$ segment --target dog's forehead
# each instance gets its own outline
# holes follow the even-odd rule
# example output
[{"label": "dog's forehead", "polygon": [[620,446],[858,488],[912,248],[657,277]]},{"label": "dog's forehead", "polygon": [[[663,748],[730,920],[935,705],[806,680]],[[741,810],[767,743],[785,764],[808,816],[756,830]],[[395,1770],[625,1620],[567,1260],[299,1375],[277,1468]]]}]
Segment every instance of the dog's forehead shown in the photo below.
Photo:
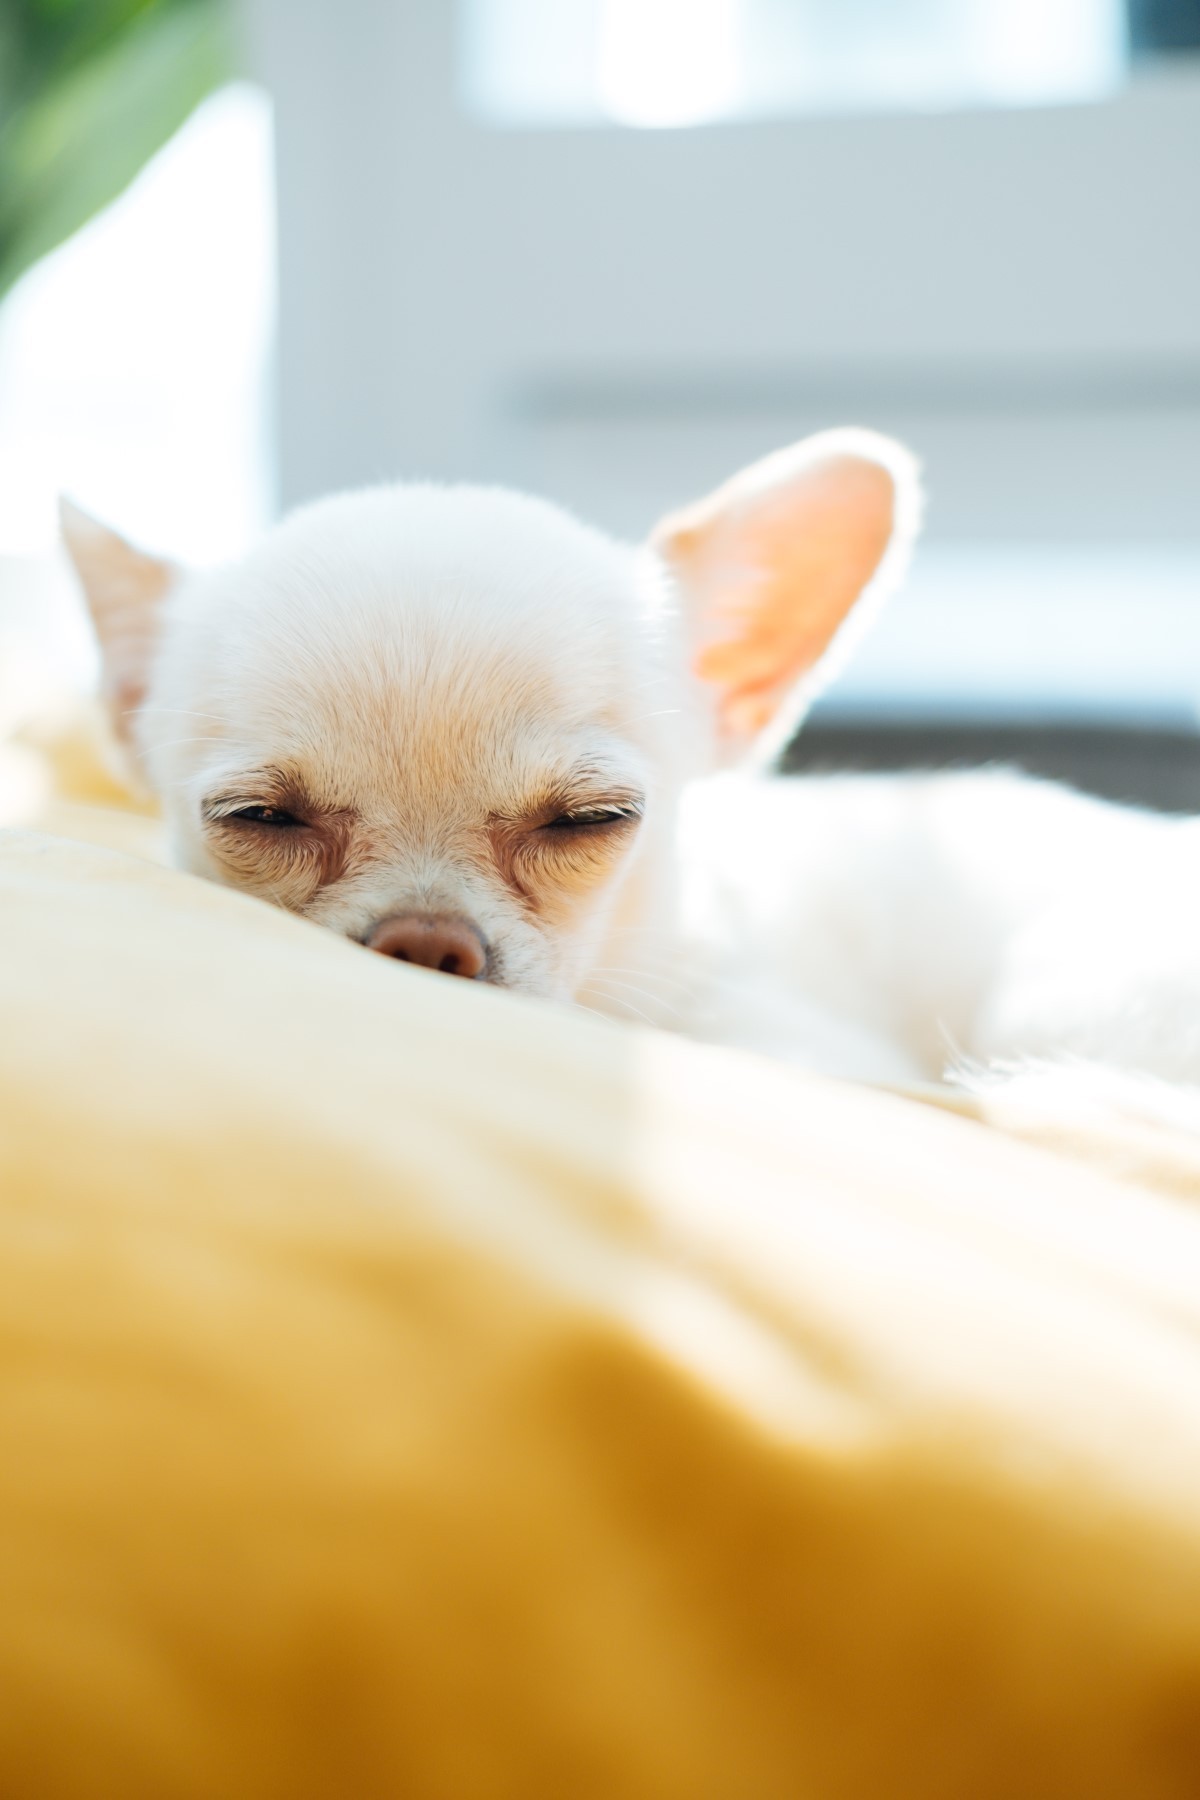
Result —
[{"label": "dog's forehead", "polygon": [[300,683],[273,718],[260,715],[243,728],[244,741],[256,743],[256,760],[283,764],[295,773],[303,786],[327,804],[386,816],[396,811],[432,819],[520,809],[574,776],[593,772],[597,780],[635,780],[639,764],[631,735],[581,683],[564,689],[494,665],[420,669],[418,679],[369,681],[348,667],[340,681],[335,670]]},{"label": "dog's forehead", "polygon": [[391,794],[398,781],[447,801],[455,794],[497,805],[572,763],[612,761],[623,743],[636,743],[654,705],[655,633],[635,554],[541,502],[487,490],[400,488],[322,503],[287,522],[244,564],[196,595],[185,610],[181,655],[200,656],[209,669],[213,706],[254,752],[305,770],[328,794]]},{"label": "dog's forehead", "polygon": [[636,553],[573,519],[546,502],[497,490],[432,488],[418,485],[338,497],[305,509],[283,523],[229,579],[217,603],[221,628],[246,637],[245,652],[283,659],[285,674],[319,680],[331,657],[337,680],[415,688],[423,677],[441,682],[473,673],[507,683],[544,677],[597,690],[629,664],[648,611]]}]

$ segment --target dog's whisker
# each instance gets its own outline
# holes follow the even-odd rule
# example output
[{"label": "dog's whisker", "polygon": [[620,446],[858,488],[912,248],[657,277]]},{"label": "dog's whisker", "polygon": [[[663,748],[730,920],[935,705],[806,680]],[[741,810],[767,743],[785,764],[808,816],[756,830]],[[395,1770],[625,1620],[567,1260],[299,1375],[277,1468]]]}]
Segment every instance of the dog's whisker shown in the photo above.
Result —
[{"label": "dog's whisker", "polygon": [[[628,1000],[621,996],[612,996],[614,1006],[622,1008],[624,1012],[629,1014],[648,1026],[652,1026],[656,1023],[653,1018],[636,1007]],[[599,1016],[611,1019],[613,1015],[609,1013],[602,1013],[599,1009],[583,1006],[583,1010],[595,1012]]]},{"label": "dog's whisker", "polygon": [[612,1014],[603,1011],[599,1008],[589,1005],[582,1001],[576,1000],[571,1003],[573,1009],[604,1020],[610,1024],[614,1022]]},{"label": "dog's whisker", "polygon": [[175,748],[200,743],[207,743],[211,741],[206,734],[190,736],[167,740],[156,740],[155,749],[162,749]]},{"label": "dog's whisker", "polygon": [[[689,984],[683,982],[672,984],[663,992],[656,991],[652,979],[644,979],[641,970],[618,970],[607,967],[592,972],[588,979],[590,986],[602,981],[617,980],[622,976],[633,977],[643,995],[661,1004],[673,1003],[682,999],[688,992]],[[631,985],[626,982],[621,985]]]},{"label": "dog's whisker", "polygon": [[692,984],[689,972],[668,967],[647,967],[643,965],[617,965],[605,962],[596,966],[596,973],[632,976],[648,983],[664,983],[676,988],[686,988]]},{"label": "dog's whisker", "polygon": [[207,719],[221,723],[225,722],[220,715],[195,709],[160,705],[142,705],[134,708],[124,709],[121,716],[131,717],[143,714],[167,714],[200,719]]},{"label": "dog's whisker", "polygon": [[662,980],[669,981],[674,985],[687,985],[687,976],[683,973],[666,969],[648,969],[643,966],[624,966],[605,963],[599,966],[599,972],[609,972],[617,974],[630,974],[643,977],[647,980]]},{"label": "dog's whisker", "polygon": [[677,1017],[682,1016],[678,1009],[645,990],[625,982],[606,982],[602,979],[591,978],[588,985],[600,994],[607,991],[614,1004],[626,1007],[648,1023],[652,1022],[648,1016],[640,1011],[625,997],[630,994],[656,1008]]}]

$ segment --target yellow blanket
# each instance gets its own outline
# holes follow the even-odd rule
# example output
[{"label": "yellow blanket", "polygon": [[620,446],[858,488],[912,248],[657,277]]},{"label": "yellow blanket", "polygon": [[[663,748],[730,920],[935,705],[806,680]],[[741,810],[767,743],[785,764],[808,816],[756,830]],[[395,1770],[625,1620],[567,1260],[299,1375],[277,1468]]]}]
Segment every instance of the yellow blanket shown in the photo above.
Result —
[{"label": "yellow blanket", "polygon": [[1200,1795],[1200,1219],[1185,1201],[1042,1152],[936,1110],[528,1003],[377,958],[252,902],[105,849],[14,831],[0,838],[0,1794],[19,1800],[372,1800],[966,1800]]}]

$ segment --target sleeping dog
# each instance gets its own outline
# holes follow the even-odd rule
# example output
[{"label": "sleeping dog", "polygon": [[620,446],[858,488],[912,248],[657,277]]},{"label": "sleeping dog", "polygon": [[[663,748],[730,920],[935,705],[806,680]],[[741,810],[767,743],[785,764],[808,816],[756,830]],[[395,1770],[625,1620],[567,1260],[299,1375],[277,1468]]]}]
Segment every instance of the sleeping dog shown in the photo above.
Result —
[{"label": "sleeping dog", "polygon": [[782,1055],[831,1073],[880,1082],[938,1077],[947,1063],[1072,1053],[1180,1078],[1200,1068],[1191,955],[1199,827],[1135,814],[1012,775],[777,779],[771,765],[872,610],[901,578],[920,518],[918,470],[902,446],[868,431],[833,431],[776,453],[661,523],[645,546],[624,546],[543,501],[496,489],[410,484],[343,495],[299,509],[235,565],[192,573],[141,552],[67,504],[63,532],[97,627],[113,726],[162,806],[178,866],[270,901],[392,959]]}]

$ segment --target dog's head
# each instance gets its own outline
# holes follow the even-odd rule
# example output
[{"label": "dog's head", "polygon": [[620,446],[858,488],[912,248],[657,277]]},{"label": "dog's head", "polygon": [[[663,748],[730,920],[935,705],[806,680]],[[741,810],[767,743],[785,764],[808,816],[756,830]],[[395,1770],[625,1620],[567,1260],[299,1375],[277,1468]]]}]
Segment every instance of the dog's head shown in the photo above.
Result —
[{"label": "dog's head", "polygon": [[97,626],[113,724],[164,807],[175,858],[184,868],[258,895],[390,955],[536,993],[570,995],[583,982],[618,911],[645,915],[647,887],[663,882],[679,785],[720,760],[787,738],[857,598],[891,584],[916,525],[917,487],[910,458],[872,433],[829,433],[755,465],[703,502],[668,519],[641,550],[618,544],[543,502],[498,490],[410,485],[341,496],[299,510],[235,566],[188,574],[138,551],[73,508],[64,507],[64,533]]}]

